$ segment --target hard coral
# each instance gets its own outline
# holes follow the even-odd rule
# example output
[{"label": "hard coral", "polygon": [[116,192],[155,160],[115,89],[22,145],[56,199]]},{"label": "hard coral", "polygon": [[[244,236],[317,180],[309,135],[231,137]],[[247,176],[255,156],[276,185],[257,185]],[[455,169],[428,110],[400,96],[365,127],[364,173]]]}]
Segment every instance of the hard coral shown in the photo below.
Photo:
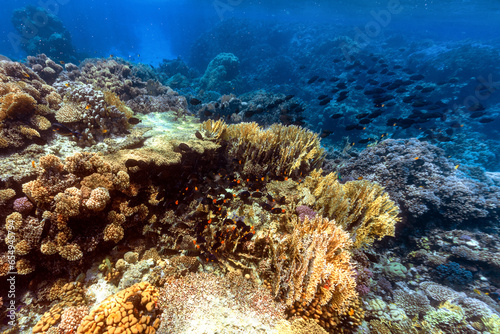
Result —
[{"label": "hard coral", "polygon": [[410,229],[427,223],[426,217],[432,217],[432,221],[437,222],[442,225],[457,227],[462,224],[476,222],[484,226],[486,221],[498,221],[500,204],[500,189],[492,184],[482,183],[467,177],[455,168],[455,164],[446,158],[442,150],[426,142],[421,142],[416,139],[398,140],[389,139],[366,149],[356,158],[353,158],[339,170],[341,175],[350,175],[355,178],[361,176],[365,179],[383,184],[386,190],[399,205],[405,218],[410,223],[405,226]]},{"label": "hard coral", "polygon": [[228,144],[228,161],[239,161],[244,175],[256,175],[269,174],[274,177],[304,174],[319,166],[324,158],[324,151],[320,146],[319,137],[311,131],[295,126],[286,126],[275,124],[264,130],[255,123],[244,123],[229,125],[220,120],[216,122],[210,120],[203,123],[202,127],[210,136]]},{"label": "hard coral", "polygon": [[20,148],[30,143],[42,135],[39,132],[48,130],[51,125],[49,120],[54,110],[60,107],[53,101],[61,98],[51,86],[46,85],[42,79],[34,72],[29,68],[19,63],[7,61],[0,61],[0,148]]},{"label": "hard coral", "polygon": [[90,333],[98,334],[107,333],[112,334],[125,333],[139,333],[154,334],[160,325],[160,319],[156,311],[156,303],[158,299],[158,291],[147,282],[141,282],[121,291],[105,300],[90,312],[90,314],[84,317],[76,332],[78,334]]},{"label": "hard coral", "polygon": [[[64,267],[56,262],[61,261],[80,261],[86,252],[94,250],[101,240],[118,242],[124,235],[125,226],[130,227],[147,219],[150,210],[143,203],[132,207],[127,199],[138,194],[129,190],[131,183],[128,173],[122,170],[115,171],[97,155],[90,153],[78,153],[66,159],[64,164],[56,156],[50,155],[40,158],[38,179],[23,184],[23,191],[32,205],[36,207],[36,214],[40,218],[28,217],[24,218],[20,212],[13,212],[6,218],[6,228],[16,236],[16,250],[21,260],[33,260],[32,263],[39,263],[43,266],[55,266]],[[53,256],[51,261],[39,261],[46,256],[58,253],[61,257],[58,261]],[[112,202],[116,210],[108,213],[104,208]],[[83,221],[89,221],[88,229],[82,227]],[[40,239],[45,225],[47,227],[43,240]],[[40,248],[40,253],[31,251]],[[106,222],[110,224],[106,228]],[[100,238],[95,237],[100,234]]]},{"label": "hard coral", "polygon": [[335,219],[337,224],[356,236],[354,245],[358,248],[364,245],[371,245],[375,239],[380,239],[385,236],[394,236],[395,224],[400,220],[397,216],[399,212],[398,208],[381,186],[375,183],[363,180],[359,181],[353,181],[343,184],[339,182],[337,174],[331,173],[322,177],[322,170],[314,170],[299,187],[303,195],[305,204],[311,205],[321,214],[331,219]]}]

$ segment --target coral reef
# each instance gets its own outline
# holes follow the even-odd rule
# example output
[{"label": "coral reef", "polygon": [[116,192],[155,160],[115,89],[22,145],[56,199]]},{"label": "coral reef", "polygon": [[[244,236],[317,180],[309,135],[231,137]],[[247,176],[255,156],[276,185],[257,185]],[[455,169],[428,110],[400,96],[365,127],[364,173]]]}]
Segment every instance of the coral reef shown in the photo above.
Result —
[{"label": "coral reef", "polygon": [[79,83],[62,83],[55,85],[63,98],[64,102],[61,108],[55,113],[55,117],[58,122],[63,124],[78,134],[74,136],[80,146],[90,146],[113,135],[124,135],[130,126],[127,119],[133,116],[133,111],[122,102],[114,93],[107,91],[103,92],[95,89],[89,84],[84,84]]},{"label": "coral reef", "polygon": [[42,137],[51,126],[51,120],[54,111],[58,109],[61,101],[61,98],[54,88],[48,85],[31,69],[19,63],[6,61],[0,62],[0,148],[4,149],[9,148],[18,150],[33,142],[43,142]]},{"label": "coral reef", "polygon": [[162,94],[156,96],[140,95],[125,102],[134,112],[142,114],[146,114],[154,112],[166,112],[173,111],[176,115],[180,116],[184,115],[189,111],[188,107],[187,102],[185,97],[181,96],[176,92],[169,88],[168,88],[166,92]]},{"label": "coral reef", "polygon": [[343,166],[339,167],[339,172],[343,177],[348,176],[355,178],[362,177],[366,180],[374,181],[384,185],[391,198],[399,204],[405,221],[405,227],[412,229],[424,227],[431,224],[449,227],[457,227],[461,225],[480,224],[484,228],[486,222],[497,221],[499,216],[500,189],[491,183],[479,182],[465,175],[459,170],[455,169],[455,165],[445,157],[442,150],[428,143],[419,141],[415,139],[397,140],[388,139],[376,145],[363,150],[359,156],[351,159]]},{"label": "coral reef", "polygon": [[228,154],[231,161],[237,160],[244,175],[260,175],[267,174],[275,177],[305,174],[320,165],[324,156],[324,151],[320,146],[318,136],[310,131],[294,126],[285,126],[276,124],[265,130],[261,128],[255,123],[243,123],[231,125],[227,125],[222,121],[215,122],[210,120],[203,123],[202,127],[210,137],[221,140],[229,146]]},{"label": "coral reef", "polygon": [[52,59],[49,58],[43,53],[36,56],[37,57],[31,56],[27,56],[27,65],[33,69],[47,84],[52,85],[56,80],[59,74],[63,71],[63,67],[60,65],[55,63]]},{"label": "coral reef", "polygon": [[84,333],[120,333],[124,332],[141,333],[149,333],[154,334],[160,325],[160,319],[156,312],[158,293],[157,289],[146,282],[141,282],[121,291],[105,300],[92,310],[89,315],[85,316],[81,322],[76,332],[77,334]]},{"label": "coral reef", "polygon": [[205,90],[214,90],[223,93],[230,93],[234,90],[235,82],[233,82],[236,78],[239,72],[239,59],[234,54],[228,53],[221,53],[214,58],[208,65],[206,70],[200,81],[201,88]]},{"label": "coral reef", "polygon": [[[224,117],[230,122],[256,122],[262,126],[269,126],[274,123],[281,123],[285,125],[303,125],[304,116],[303,113],[307,106],[299,99],[292,95],[276,94],[262,90],[258,90],[243,94],[237,97],[232,94],[219,96],[217,100],[203,105],[196,111],[201,119]],[[203,94],[202,99],[211,98],[208,94]]]},{"label": "coral reef", "polygon": [[[277,242],[272,251],[272,267],[276,268],[270,278],[273,294],[278,298],[284,300],[288,308],[287,314],[300,317],[319,319],[319,324],[328,331],[334,331],[337,326],[341,327],[339,318],[344,314],[350,313],[349,309],[354,307],[357,296],[355,288],[354,271],[351,262],[349,251],[352,245],[349,235],[333,222],[318,216],[313,219],[306,218],[301,222],[296,219],[292,234],[285,237]],[[356,316],[358,325],[360,319]]]},{"label": "coral reef", "polygon": [[115,93],[121,100],[126,101],[141,95],[152,95],[152,89],[158,95],[167,91],[166,87],[156,83],[151,79],[146,82],[132,72],[132,64],[128,63],[121,59],[116,59],[108,59],[102,60],[88,59],[80,64],[80,72],[77,78],[80,82],[91,85],[96,88]]}]

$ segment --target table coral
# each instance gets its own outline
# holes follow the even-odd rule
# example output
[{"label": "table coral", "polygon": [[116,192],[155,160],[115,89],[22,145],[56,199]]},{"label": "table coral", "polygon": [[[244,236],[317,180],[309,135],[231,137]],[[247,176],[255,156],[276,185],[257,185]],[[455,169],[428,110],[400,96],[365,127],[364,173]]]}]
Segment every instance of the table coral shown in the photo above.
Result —
[{"label": "table coral", "polygon": [[22,64],[3,60],[0,64],[0,148],[12,148],[19,149],[35,141],[42,136],[43,131],[48,130],[51,124],[49,120],[52,116],[53,112],[59,108],[58,102],[61,98],[53,88],[45,83],[34,71]]}]

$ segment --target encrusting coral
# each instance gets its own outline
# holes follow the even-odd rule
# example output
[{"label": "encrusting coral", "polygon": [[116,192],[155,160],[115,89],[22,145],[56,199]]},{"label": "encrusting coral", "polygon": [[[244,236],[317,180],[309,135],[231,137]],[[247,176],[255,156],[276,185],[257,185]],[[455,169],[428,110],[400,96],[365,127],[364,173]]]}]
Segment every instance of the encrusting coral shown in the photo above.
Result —
[{"label": "encrusting coral", "polygon": [[304,174],[321,165],[324,157],[324,151],[320,146],[320,140],[317,134],[297,126],[284,126],[280,124],[274,124],[267,129],[263,129],[256,123],[243,123],[228,125],[221,120],[217,121],[208,120],[202,124],[202,128],[207,132],[209,136],[228,144],[228,161],[237,160],[242,169],[243,175],[260,175],[267,174],[273,176],[287,176]]}]

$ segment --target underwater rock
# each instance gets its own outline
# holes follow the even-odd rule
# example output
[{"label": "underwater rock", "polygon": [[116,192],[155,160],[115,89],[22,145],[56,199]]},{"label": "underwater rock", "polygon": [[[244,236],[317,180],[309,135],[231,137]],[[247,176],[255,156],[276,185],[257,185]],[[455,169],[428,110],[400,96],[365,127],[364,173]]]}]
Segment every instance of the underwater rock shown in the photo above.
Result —
[{"label": "underwater rock", "polygon": [[221,53],[214,58],[209,64],[203,76],[200,81],[201,88],[207,90],[214,90],[223,93],[230,93],[233,91],[234,85],[233,81],[239,73],[239,59],[233,53]]},{"label": "underwater rock", "polygon": [[[12,17],[12,23],[17,31],[20,35],[20,47],[29,55],[45,54],[49,57],[59,61],[76,61],[77,55],[71,41],[71,36],[69,32],[58,17],[42,8],[30,5],[14,10]],[[42,24],[36,20],[44,20]]]}]

